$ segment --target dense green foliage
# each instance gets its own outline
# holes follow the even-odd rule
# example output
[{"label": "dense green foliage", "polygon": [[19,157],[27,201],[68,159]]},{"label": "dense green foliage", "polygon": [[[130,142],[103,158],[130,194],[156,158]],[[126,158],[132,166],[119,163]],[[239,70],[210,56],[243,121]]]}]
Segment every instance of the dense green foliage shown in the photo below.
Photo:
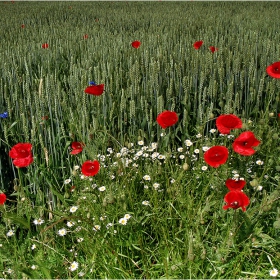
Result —
[{"label": "dense green foliage", "polygon": [[[280,269],[279,239],[280,219],[279,199],[280,195],[279,118],[280,80],[266,75],[266,66],[280,60],[279,2],[4,2],[0,2],[0,113],[8,111],[8,118],[0,118],[0,190],[7,194],[8,200],[1,208],[0,239],[0,275],[4,278],[205,278],[268,278],[272,264]],[[216,129],[215,120],[219,115],[230,113],[239,116],[243,122],[242,131],[252,130],[261,143],[253,157],[245,157],[234,153],[231,148],[233,140],[241,131],[232,131],[232,139],[209,130]],[[247,183],[244,190],[251,202],[246,212],[222,209],[226,192],[225,180],[238,173]],[[30,142],[33,146],[34,162],[26,168],[16,169],[9,157],[9,149],[19,142]],[[203,158],[203,148],[215,145],[224,145],[230,149],[229,162],[218,168],[208,167]],[[156,121],[157,115],[165,110],[177,111],[179,118],[178,124],[163,131]],[[81,177],[80,166],[87,159],[101,161],[101,171],[91,179]],[[83,92],[91,80],[106,86],[102,96],[87,95]],[[82,154],[70,155],[69,147],[73,141],[86,143]],[[125,226],[118,222],[126,213],[132,215]],[[203,46],[196,51],[192,44],[203,39]],[[130,47],[133,40],[140,40],[141,46],[137,49]],[[75,260],[80,267],[73,271],[68,268]],[[59,236],[58,231],[63,228],[67,229],[66,236]],[[213,54],[209,49],[210,45],[219,48]],[[75,213],[68,212],[74,206],[79,207]],[[187,139],[193,142],[191,146],[184,145]],[[41,225],[33,221],[39,219],[45,220]],[[48,43],[49,48],[42,48],[43,43]],[[148,174],[151,180],[142,179]],[[12,229],[11,237],[6,235]]]}]

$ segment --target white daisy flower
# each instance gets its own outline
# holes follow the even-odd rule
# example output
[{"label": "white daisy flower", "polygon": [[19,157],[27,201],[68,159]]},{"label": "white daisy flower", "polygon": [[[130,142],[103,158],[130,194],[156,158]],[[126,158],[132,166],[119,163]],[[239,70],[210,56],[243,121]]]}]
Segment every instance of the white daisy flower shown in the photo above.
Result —
[{"label": "white daisy flower", "polygon": [[31,250],[33,250],[37,247],[35,246],[37,245],[33,244],[32,243]]},{"label": "white daisy flower", "polygon": [[199,149],[195,149],[194,152],[194,153],[199,154]]},{"label": "white daisy flower", "polygon": [[143,146],[144,145],[144,141],[143,140],[139,140],[141,141],[138,141],[138,145]]},{"label": "white daisy flower", "polygon": [[265,163],[263,161],[259,160],[257,160],[256,163],[258,165],[263,165]]},{"label": "white daisy flower", "polygon": [[270,276],[275,277],[278,275],[278,270],[274,268],[271,270],[270,271]]},{"label": "white daisy flower", "polygon": [[211,128],[210,133],[215,133],[216,131],[216,129],[212,129]]},{"label": "white daisy flower", "polygon": [[102,192],[106,190],[106,187],[104,186],[102,186],[97,189]]},{"label": "white daisy flower", "polygon": [[149,206],[150,205],[149,201],[146,201],[146,200],[142,202],[142,205]]},{"label": "white daisy flower", "polygon": [[145,181],[150,181],[151,179],[152,178],[148,175],[144,175],[143,178]]},{"label": "white daisy flower", "polygon": [[44,220],[43,220],[39,218],[40,219],[36,219],[32,222],[36,225],[40,225],[44,223]]},{"label": "white daisy flower", "polygon": [[94,225],[93,230],[96,231],[100,230],[101,228],[101,226],[99,225]]},{"label": "white daisy flower", "polygon": [[63,229],[58,230],[58,235],[61,236],[65,236],[67,233],[66,229],[62,228]]},{"label": "white daisy flower", "polygon": [[70,208],[70,212],[73,213],[77,211],[78,207],[77,206],[73,206]]},{"label": "white daisy flower", "polygon": [[120,224],[125,225],[127,224],[127,219],[123,218],[122,217],[119,221]]},{"label": "white daisy flower", "polygon": [[131,217],[131,215],[129,214],[125,214],[124,217],[124,219],[129,220]]},{"label": "white daisy flower", "polygon": [[79,266],[78,262],[74,261],[75,262],[72,262],[69,268],[70,271],[75,271]]},{"label": "white daisy flower", "polygon": [[181,147],[180,147],[176,150],[179,152],[183,152],[183,148]]},{"label": "white daisy flower", "polygon": [[188,147],[192,146],[194,144],[189,140],[185,140],[185,145]]},{"label": "white daisy flower", "polygon": [[35,270],[36,268],[35,264],[34,266],[33,264],[31,267],[32,270]]},{"label": "white daisy flower", "polygon": [[202,169],[204,171],[205,171],[209,168],[206,166],[202,166],[201,170]]},{"label": "white daisy flower", "polygon": [[64,184],[69,184],[71,181],[70,177],[68,180],[67,178],[64,182]]},{"label": "white daisy flower", "polygon": [[9,230],[6,235],[9,237],[13,236],[15,234],[13,230]]},{"label": "white daisy flower", "polygon": [[69,228],[75,225],[75,223],[70,221],[68,221],[66,225],[68,226],[66,227],[70,227]]}]

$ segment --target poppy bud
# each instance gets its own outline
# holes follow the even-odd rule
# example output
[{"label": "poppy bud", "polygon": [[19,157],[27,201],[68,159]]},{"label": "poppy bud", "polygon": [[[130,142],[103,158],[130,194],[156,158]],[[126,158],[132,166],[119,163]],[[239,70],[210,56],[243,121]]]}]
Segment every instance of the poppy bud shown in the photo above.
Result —
[{"label": "poppy bud", "polygon": [[259,184],[258,181],[256,179],[252,179],[254,180],[250,181],[250,185],[253,187],[259,186],[257,185]]},{"label": "poppy bud", "polygon": [[277,140],[279,137],[277,133],[276,133],[274,134],[273,134],[272,138],[275,140]]},{"label": "poppy bud", "polygon": [[213,113],[210,113],[210,119],[213,119],[215,116]]},{"label": "poppy bud", "polygon": [[270,112],[269,115],[269,117],[274,117],[274,113],[272,112]]},{"label": "poppy bud", "polygon": [[185,170],[185,171],[189,169],[189,167],[188,163],[184,163],[183,166],[183,170]]}]

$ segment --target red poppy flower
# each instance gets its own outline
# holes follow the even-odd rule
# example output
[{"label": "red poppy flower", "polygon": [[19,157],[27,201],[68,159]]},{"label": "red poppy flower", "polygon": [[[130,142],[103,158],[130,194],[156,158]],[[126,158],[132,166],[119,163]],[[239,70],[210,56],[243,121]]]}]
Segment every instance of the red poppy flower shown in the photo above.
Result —
[{"label": "red poppy flower", "polygon": [[6,195],[4,193],[0,193],[0,205],[3,205],[5,203],[6,199]]},{"label": "red poppy flower", "polygon": [[250,201],[246,194],[245,194],[241,191],[230,191],[225,195],[224,200],[227,204],[228,205],[223,206],[224,211],[225,210],[229,208],[237,209],[237,208],[241,207],[243,211],[246,211],[246,207],[249,205]]},{"label": "red poppy flower", "polygon": [[81,169],[82,173],[86,176],[94,176],[99,172],[100,166],[99,162],[97,160],[91,161],[89,160],[84,162]]},{"label": "red poppy flower", "polygon": [[46,49],[50,46],[46,43],[44,43],[43,45],[42,43],[42,48],[45,49]]},{"label": "red poppy flower", "polygon": [[194,48],[197,49],[198,49],[202,46],[203,42],[204,41],[196,41],[193,45]]},{"label": "red poppy flower", "polygon": [[278,117],[280,120],[280,113],[278,113]]},{"label": "red poppy flower", "polygon": [[85,39],[88,39],[88,34],[86,34],[82,37]]},{"label": "red poppy flower", "polygon": [[237,117],[236,115],[231,114],[228,114],[224,115],[220,115],[216,120],[216,125],[220,133],[225,134],[229,134],[231,129],[237,129],[242,127],[242,120]]},{"label": "red poppy flower", "polygon": [[9,153],[9,155],[13,160],[13,164],[18,167],[25,167],[29,165],[33,162],[33,157],[31,152],[32,148],[32,144],[28,143],[19,143],[12,147],[12,148]]},{"label": "red poppy flower", "polygon": [[79,153],[82,152],[83,148],[85,145],[83,143],[79,142],[72,142],[71,146],[72,148],[72,152],[71,150],[70,154],[74,155]]},{"label": "red poppy flower", "polygon": [[22,23],[21,28],[25,28],[25,25],[23,24]]},{"label": "red poppy flower", "polygon": [[204,153],[204,159],[206,163],[215,168],[216,168],[223,164],[227,161],[228,157],[228,149],[224,146],[213,146]]},{"label": "red poppy flower", "polygon": [[218,48],[214,47],[215,46],[210,46],[209,48],[212,53],[215,53],[213,52],[218,51]]},{"label": "red poppy flower", "polygon": [[138,48],[140,47],[141,43],[140,41],[133,41],[131,44],[132,47],[137,49]]},{"label": "red poppy flower", "polygon": [[230,191],[241,191],[244,187],[246,184],[245,180],[241,180],[227,179],[225,183],[227,187]]},{"label": "red poppy flower", "polygon": [[99,84],[101,85],[92,85],[87,87],[84,92],[88,94],[92,94],[93,95],[98,96],[102,94],[104,90],[104,84]]},{"label": "red poppy flower", "polygon": [[280,78],[280,61],[278,62],[276,62],[270,65],[266,68],[266,71],[268,75],[274,78]]},{"label": "red poppy flower", "polygon": [[261,142],[257,139],[256,138],[253,132],[249,131],[241,133],[238,137],[237,137],[233,143],[233,149],[235,152],[245,156],[249,156],[254,154],[256,151],[251,147],[255,147],[258,146]]},{"label": "red poppy flower", "polygon": [[168,111],[164,111],[158,115],[156,120],[160,126],[164,129],[173,125],[177,123],[178,119],[178,116],[176,112]]}]

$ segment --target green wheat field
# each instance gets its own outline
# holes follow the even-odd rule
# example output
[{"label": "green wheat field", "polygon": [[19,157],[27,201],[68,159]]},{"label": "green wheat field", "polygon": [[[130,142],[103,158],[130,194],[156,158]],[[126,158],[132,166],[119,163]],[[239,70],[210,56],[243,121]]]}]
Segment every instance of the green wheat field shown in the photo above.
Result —
[{"label": "green wheat field", "polygon": [[[0,3],[0,191],[2,201],[0,207],[0,277],[4,279],[268,279],[276,279],[280,268],[280,129],[280,80],[267,74],[266,67],[280,60],[280,2],[112,2],[30,2],[8,1]],[[244,212],[241,208],[223,209],[225,195],[229,192],[224,182],[230,178],[246,180],[243,191],[251,201]],[[251,131],[260,142],[250,157],[233,152],[232,144],[241,132]],[[30,143],[32,162],[25,167],[16,167],[11,156],[11,148],[20,143]],[[205,161],[204,154],[207,149],[218,145],[227,147],[229,155],[225,163],[215,169]],[[219,116],[233,114],[242,120],[242,128],[230,130],[230,134],[220,134],[215,122]],[[178,123],[164,129],[157,123],[157,116],[167,110],[178,114]],[[82,166],[85,161],[99,161],[100,171],[94,176],[84,176]],[[85,93],[85,89],[94,83],[98,85],[104,84],[104,92],[98,96]],[[73,142],[79,142],[83,149],[78,154],[72,154]],[[141,44],[137,49],[130,44],[138,40]],[[194,43],[203,40],[201,47],[196,49]]]}]

